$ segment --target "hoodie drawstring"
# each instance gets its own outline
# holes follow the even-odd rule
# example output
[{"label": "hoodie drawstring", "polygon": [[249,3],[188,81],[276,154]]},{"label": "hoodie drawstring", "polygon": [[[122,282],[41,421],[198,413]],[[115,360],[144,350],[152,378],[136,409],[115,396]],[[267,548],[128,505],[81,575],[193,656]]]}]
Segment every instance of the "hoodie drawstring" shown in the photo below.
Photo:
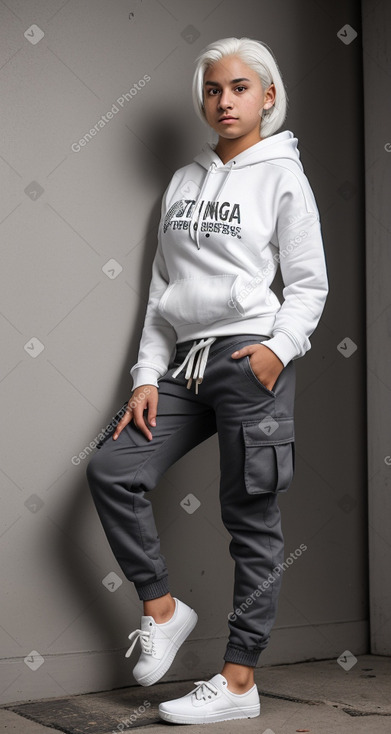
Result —
[{"label": "hoodie drawstring", "polygon": [[[216,153],[212,143],[207,143],[202,150],[193,160],[207,172],[196,200],[190,222],[189,234],[191,239],[197,243],[197,248],[200,249],[200,240],[199,236],[200,224],[200,213],[197,209],[206,187],[210,174],[226,172],[222,185],[214,198],[218,201],[232,171],[241,169],[264,162],[279,162],[279,158],[283,160],[282,164],[285,168],[284,159],[288,159],[291,165],[287,164],[291,170],[297,165],[302,172],[303,168],[300,159],[300,154],[297,147],[298,141],[291,130],[285,130],[261,140],[235,156],[235,158],[224,165]],[[196,219],[195,228],[193,225]]]},{"label": "hoodie drawstring", "polygon": [[187,369],[185,375],[185,379],[187,379],[187,389],[190,389],[193,379],[195,380],[195,393],[198,394],[198,385],[202,382],[207,361],[210,347],[216,339],[216,337],[212,337],[205,339],[201,339],[198,343],[195,341],[180,366],[173,372],[172,377],[176,378],[177,376],[188,363]]},{"label": "hoodie drawstring", "polygon": [[[216,163],[212,162],[210,165],[205,177],[199,194],[196,200],[190,222],[189,232],[192,239],[196,241],[197,248],[200,249],[199,237],[200,223],[200,211],[197,212],[197,208],[207,184],[210,174],[215,172],[217,169]],[[216,200],[217,202],[228,180],[236,161],[232,160],[229,164],[229,168],[220,188],[216,195]],[[193,221],[196,216],[197,222],[195,227],[193,227]],[[195,237],[193,234],[193,228],[195,231]],[[223,170],[226,170],[225,165]]]}]

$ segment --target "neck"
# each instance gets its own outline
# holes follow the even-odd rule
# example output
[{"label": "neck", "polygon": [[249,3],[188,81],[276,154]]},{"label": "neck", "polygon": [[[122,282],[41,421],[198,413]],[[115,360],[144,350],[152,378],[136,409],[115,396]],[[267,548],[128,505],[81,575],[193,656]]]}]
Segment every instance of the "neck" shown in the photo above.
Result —
[{"label": "neck", "polygon": [[234,157],[253,145],[263,140],[258,133],[248,136],[239,137],[232,140],[220,137],[216,146],[215,147],[215,152],[221,159],[224,164]]}]

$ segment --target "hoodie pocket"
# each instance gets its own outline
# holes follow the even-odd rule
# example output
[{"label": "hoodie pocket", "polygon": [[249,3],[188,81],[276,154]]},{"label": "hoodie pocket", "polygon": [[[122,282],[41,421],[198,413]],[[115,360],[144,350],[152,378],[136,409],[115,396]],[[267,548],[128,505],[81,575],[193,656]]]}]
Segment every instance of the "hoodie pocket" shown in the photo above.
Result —
[{"label": "hoodie pocket", "polygon": [[175,327],[185,324],[210,324],[220,320],[231,319],[235,311],[229,306],[233,285],[238,277],[234,274],[223,274],[214,276],[195,278],[188,278],[174,281],[164,292],[158,304],[158,310],[165,319]]},{"label": "hoodie pocket", "polygon": [[242,430],[245,449],[245,460],[244,475],[246,490],[248,494],[274,493],[287,491],[293,478],[295,466],[294,418],[275,418],[268,416],[262,421],[242,421]]}]

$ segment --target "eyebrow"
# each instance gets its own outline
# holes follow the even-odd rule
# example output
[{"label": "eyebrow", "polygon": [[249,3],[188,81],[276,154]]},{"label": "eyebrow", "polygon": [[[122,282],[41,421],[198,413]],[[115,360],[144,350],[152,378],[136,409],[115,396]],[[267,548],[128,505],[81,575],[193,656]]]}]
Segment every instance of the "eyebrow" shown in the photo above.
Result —
[{"label": "eyebrow", "polygon": [[[244,78],[239,78],[231,80],[231,83],[237,83],[243,81],[251,81],[250,79],[246,78],[242,77]],[[209,85],[220,86],[219,83],[220,82],[212,81],[207,81],[206,80],[205,85]]]}]

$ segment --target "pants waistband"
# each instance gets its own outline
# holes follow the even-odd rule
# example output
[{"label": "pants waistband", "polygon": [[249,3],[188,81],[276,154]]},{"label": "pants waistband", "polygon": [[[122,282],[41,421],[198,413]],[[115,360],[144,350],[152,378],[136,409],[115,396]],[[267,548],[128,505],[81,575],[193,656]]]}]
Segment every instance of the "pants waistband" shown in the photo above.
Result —
[{"label": "pants waistband", "polygon": [[178,350],[188,349],[186,356],[179,367],[172,373],[172,377],[176,378],[183,369],[187,366],[185,374],[185,379],[187,379],[187,389],[190,389],[193,381],[195,381],[195,393],[198,394],[198,386],[202,383],[207,362],[210,348],[216,341],[227,340],[231,340],[236,336],[238,340],[242,337],[245,338],[249,336],[250,338],[254,336],[257,340],[271,338],[268,336],[256,335],[245,335],[240,334],[218,337],[203,338],[199,340],[191,340],[177,344]]}]

